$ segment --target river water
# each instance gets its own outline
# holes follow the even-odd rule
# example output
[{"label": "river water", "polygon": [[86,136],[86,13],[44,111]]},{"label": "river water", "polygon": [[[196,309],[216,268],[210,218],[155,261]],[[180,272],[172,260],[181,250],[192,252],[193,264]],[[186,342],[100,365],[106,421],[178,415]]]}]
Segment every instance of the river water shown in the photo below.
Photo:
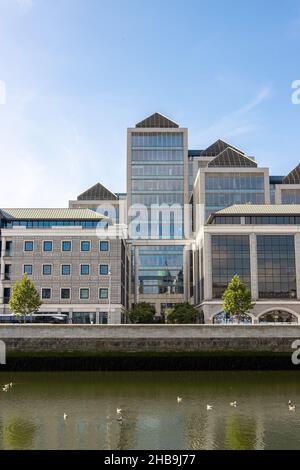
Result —
[{"label": "river water", "polygon": [[[0,372],[0,449],[85,449],[124,450],[151,449],[155,450],[238,449],[300,449],[300,373],[296,372],[63,372],[6,373]],[[295,412],[289,411],[287,404],[289,399],[298,406]],[[15,384],[7,392],[2,392],[2,386],[11,381]],[[122,408],[123,421],[118,421],[116,408]],[[230,402],[237,400],[237,408],[230,407]],[[214,409],[207,411],[207,404],[212,405]],[[182,397],[182,402],[177,403],[177,396]],[[68,414],[68,418],[64,420],[64,413]]]}]

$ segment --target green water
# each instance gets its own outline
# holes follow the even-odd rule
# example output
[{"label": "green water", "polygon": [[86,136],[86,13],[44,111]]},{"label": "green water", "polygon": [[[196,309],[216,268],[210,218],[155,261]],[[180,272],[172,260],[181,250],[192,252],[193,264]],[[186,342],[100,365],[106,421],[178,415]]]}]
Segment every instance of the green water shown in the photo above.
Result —
[{"label": "green water", "polygon": [[[0,449],[131,449],[177,449],[300,449],[300,372],[111,372],[7,373],[1,372],[0,377]],[[289,399],[299,406],[296,412],[289,412],[287,404]],[[12,381],[15,385],[6,393],[2,391],[2,385]],[[117,421],[116,407],[122,408],[123,422]],[[229,403],[235,400],[239,403],[235,409]],[[206,404],[213,404],[213,410],[207,411]],[[177,404],[177,396],[184,397],[181,403]],[[68,413],[68,418],[64,421],[63,414]]]}]

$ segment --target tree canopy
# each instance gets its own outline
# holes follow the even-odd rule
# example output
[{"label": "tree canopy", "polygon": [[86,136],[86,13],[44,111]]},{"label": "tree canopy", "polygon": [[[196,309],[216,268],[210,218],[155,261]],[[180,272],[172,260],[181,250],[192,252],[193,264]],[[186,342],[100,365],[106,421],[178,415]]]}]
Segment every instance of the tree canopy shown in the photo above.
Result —
[{"label": "tree canopy", "polygon": [[227,287],[223,295],[223,310],[228,314],[232,316],[236,316],[240,319],[245,315],[251,311],[253,307],[251,296],[251,291],[247,287],[241,280],[238,275],[235,275],[230,282]]},{"label": "tree canopy", "polygon": [[155,308],[148,303],[144,302],[140,302],[140,303],[135,304],[133,308],[128,311],[129,318],[132,323],[144,324],[153,323],[155,314]]},{"label": "tree canopy", "polygon": [[42,303],[38,292],[35,287],[34,283],[29,279],[27,274],[25,272],[21,281],[17,281],[14,285],[12,290],[12,294],[9,303],[9,307],[14,315],[23,316],[30,315],[38,311]]},{"label": "tree canopy", "polygon": [[188,303],[181,303],[176,305],[171,309],[167,309],[165,313],[167,323],[178,324],[192,324],[197,322],[198,316],[198,311],[193,306]]}]

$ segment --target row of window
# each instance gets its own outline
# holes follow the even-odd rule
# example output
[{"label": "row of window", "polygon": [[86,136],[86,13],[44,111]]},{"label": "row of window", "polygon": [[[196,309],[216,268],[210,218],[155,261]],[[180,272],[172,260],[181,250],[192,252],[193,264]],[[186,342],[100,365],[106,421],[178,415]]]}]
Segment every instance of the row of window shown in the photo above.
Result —
[{"label": "row of window", "polygon": [[[88,288],[80,288],[79,291],[79,299],[82,300],[89,300],[90,298],[90,289]],[[71,298],[71,288],[61,288],[60,295],[61,300],[67,300]],[[41,295],[42,299],[46,300],[50,300],[52,296],[52,289],[50,288],[42,288],[41,291]],[[108,288],[100,288],[99,291],[99,299],[108,299]]]},{"label": "row of window", "polygon": [[[44,264],[42,267],[42,274],[46,276],[48,276],[52,275],[52,265],[50,264]],[[69,264],[65,264],[61,265],[61,275],[65,275],[67,276],[71,275],[71,265]],[[80,267],[80,275],[90,275],[90,265],[88,264],[81,264]],[[99,267],[99,275],[108,275],[109,273],[109,266],[106,264],[101,264]],[[29,264],[25,264],[24,267],[23,272],[30,276],[33,274],[33,265]]]},{"label": "row of window", "polygon": [[[90,288],[79,288],[79,300],[90,300]],[[52,288],[41,288],[41,298],[44,300],[50,300],[52,297]],[[71,299],[71,288],[61,288],[60,292],[60,296],[61,300],[67,300]],[[108,299],[108,288],[99,288],[99,299],[102,300]],[[6,287],[4,289],[4,303],[8,303],[11,293],[11,289]]]},{"label": "row of window", "polygon": [[[91,241],[81,241],[80,246],[80,251],[83,252],[87,252],[91,251]],[[62,241],[61,244],[61,250],[64,252],[71,252],[72,250],[72,242],[70,241]],[[46,252],[52,252],[53,250],[53,242],[51,241],[44,241],[43,244],[43,251]],[[29,252],[35,251],[34,250],[34,242],[32,241],[25,241],[24,244],[24,251]],[[102,251],[109,251],[109,242],[107,241],[100,241],[99,246],[99,250]]]}]

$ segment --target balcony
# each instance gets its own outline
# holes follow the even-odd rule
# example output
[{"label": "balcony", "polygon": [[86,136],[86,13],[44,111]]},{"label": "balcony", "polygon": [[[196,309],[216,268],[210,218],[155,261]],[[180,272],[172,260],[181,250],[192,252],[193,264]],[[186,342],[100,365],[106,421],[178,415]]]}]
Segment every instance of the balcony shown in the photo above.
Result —
[{"label": "balcony", "polygon": [[11,257],[12,255],[12,249],[8,249],[4,251],[4,256],[7,257]]}]

